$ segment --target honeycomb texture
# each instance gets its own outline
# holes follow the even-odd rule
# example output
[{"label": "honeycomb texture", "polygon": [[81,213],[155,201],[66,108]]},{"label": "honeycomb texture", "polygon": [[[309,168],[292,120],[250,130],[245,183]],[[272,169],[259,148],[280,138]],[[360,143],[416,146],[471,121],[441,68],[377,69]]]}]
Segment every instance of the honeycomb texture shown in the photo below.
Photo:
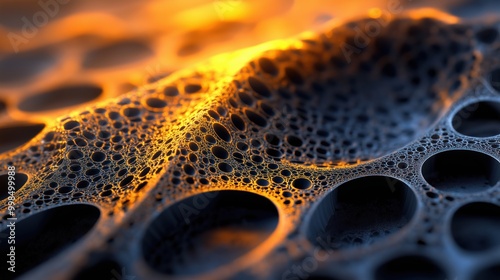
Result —
[{"label": "honeycomb texture", "polygon": [[[373,18],[362,18],[330,26],[320,31],[219,55],[191,67],[149,79],[150,83],[114,98],[101,87],[85,81],[71,83],[17,100],[19,110],[28,114],[48,110],[58,113],[65,108],[88,102],[87,108],[69,111],[54,122],[20,123],[0,128],[0,170],[16,166],[17,275],[29,279],[130,279],[497,279],[500,274],[500,150],[500,71],[498,25],[456,22],[411,14],[379,19],[379,31],[374,31]],[[82,68],[93,71],[151,57],[153,51],[140,42],[128,41],[97,48],[82,56]],[[37,75],[58,60],[49,49],[28,51],[0,60],[0,82],[8,84]],[[7,174],[0,172],[1,228],[7,235]],[[40,68],[7,70],[10,60],[36,62]],[[0,114],[9,108],[9,100],[0,101]],[[61,101],[67,92],[74,92],[72,101]],[[1,242],[0,252],[8,252],[7,242]],[[0,274],[7,273],[6,263],[2,261]]]}]

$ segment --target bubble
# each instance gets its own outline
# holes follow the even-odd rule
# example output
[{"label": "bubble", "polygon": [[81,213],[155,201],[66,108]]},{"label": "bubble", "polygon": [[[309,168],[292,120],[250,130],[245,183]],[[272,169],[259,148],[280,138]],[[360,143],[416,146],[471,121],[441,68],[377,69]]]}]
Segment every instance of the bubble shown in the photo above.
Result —
[{"label": "bubble", "polygon": [[257,125],[261,127],[263,127],[267,126],[267,122],[265,118],[264,118],[259,114],[251,110],[247,109],[245,112],[246,115],[250,121]]},{"label": "bubble", "polygon": [[271,93],[268,87],[259,79],[255,77],[249,77],[248,80],[248,82],[251,88],[258,94],[263,97],[267,98],[271,97]]},{"label": "bubble", "polygon": [[233,171],[233,170],[232,166],[226,163],[219,163],[218,166],[219,170],[221,170],[223,172],[229,173]]},{"label": "bubble", "polygon": [[277,75],[278,73],[278,69],[274,62],[271,59],[264,57],[260,58],[259,58],[258,62],[260,67],[262,70],[262,71],[271,75]]},{"label": "bubble", "polygon": [[246,127],[246,125],[244,121],[239,115],[233,114],[231,116],[231,120],[233,124],[237,129],[241,131],[245,131]]},{"label": "bubble", "polygon": [[165,86],[163,93],[167,96],[173,97],[179,95],[179,91],[178,91],[177,87],[173,86],[167,86],[166,88]]},{"label": "bubble", "polygon": [[228,130],[225,126],[219,123],[214,123],[213,126],[213,128],[218,137],[222,140],[226,142],[230,142],[231,140],[231,135]]},{"label": "bubble", "polygon": [[201,85],[197,84],[190,84],[186,85],[184,89],[186,93],[191,94],[197,93],[198,92],[202,89]]},{"label": "bubble", "polygon": [[222,159],[226,159],[228,158],[229,154],[223,147],[217,146],[213,146],[211,149],[212,153],[218,158]]},{"label": "bubble", "polygon": [[105,160],[106,159],[106,155],[104,153],[100,152],[94,152],[93,154],[92,152],[91,159],[95,162],[101,162]]},{"label": "bubble", "polygon": [[167,102],[161,99],[157,98],[148,98],[146,101],[146,105],[151,108],[154,109],[162,109],[167,106]]},{"label": "bubble", "polygon": [[299,179],[295,179],[292,183],[292,186],[295,188],[303,190],[308,188],[311,187],[311,183],[308,179],[304,178],[297,178]]}]

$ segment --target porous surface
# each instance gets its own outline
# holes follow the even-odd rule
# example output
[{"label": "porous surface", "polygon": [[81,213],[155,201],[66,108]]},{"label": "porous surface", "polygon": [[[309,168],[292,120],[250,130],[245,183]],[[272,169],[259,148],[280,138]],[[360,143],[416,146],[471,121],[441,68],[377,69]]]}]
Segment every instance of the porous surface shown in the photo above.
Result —
[{"label": "porous surface", "polygon": [[[195,279],[439,279],[497,279],[500,262],[500,217],[499,90],[498,29],[496,25],[445,22],[432,17],[359,18],[304,37],[277,41],[218,56],[196,66],[179,71],[126,94],[65,115],[49,125],[31,124],[0,128],[0,171],[14,165],[18,174],[15,215],[18,219],[18,275],[40,279],[89,279],[92,275],[144,279],[178,278]],[[19,109],[30,112],[73,105],[58,103],[62,91],[79,91],[77,103],[92,101],[102,93],[99,87],[83,83],[37,94],[19,103]],[[139,59],[150,52],[138,43],[128,42],[91,51],[82,62],[85,69],[107,67],[102,57],[131,48]],[[6,173],[0,175],[2,202],[0,228],[7,234]],[[27,143],[15,149],[11,134],[22,136]],[[374,20],[379,24],[378,34],[370,36]],[[8,244],[2,241],[0,251],[5,253]],[[51,63],[51,56],[45,56],[42,64]],[[8,105],[0,100],[0,113]],[[6,263],[2,261],[1,274],[6,273]],[[358,36],[361,29],[366,41]]]}]

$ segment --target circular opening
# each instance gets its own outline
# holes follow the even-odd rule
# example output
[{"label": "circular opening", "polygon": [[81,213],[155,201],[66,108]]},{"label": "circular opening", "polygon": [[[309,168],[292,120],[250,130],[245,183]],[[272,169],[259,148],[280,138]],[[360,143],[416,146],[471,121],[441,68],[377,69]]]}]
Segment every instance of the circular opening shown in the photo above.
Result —
[{"label": "circular opening", "polygon": [[[21,188],[26,183],[28,179],[27,175],[22,173],[14,172],[15,174],[14,176],[10,176],[7,172],[7,174],[0,175],[0,200],[2,200],[6,198],[10,195],[9,192],[9,187],[13,188],[15,192]],[[11,182],[13,183],[8,183]]]},{"label": "circular opening", "polygon": [[99,261],[96,263],[89,265],[85,267],[79,272],[75,275],[74,280],[82,280],[95,279],[96,276],[100,276],[96,279],[123,279],[128,276],[123,274],[124,270],[116,261],[109,259],[105,259]]},{"label": "circular opening", "polygon": [[500,92],[500,68],[499,68],[492,70],[489,76],[489,81],[492,88]]},{"label": "circular opening", "polygon": [[[15,249],[12,253],[11,246],[8,242],[0,242],[0,251],[9,254],[14,254],[14,257],[9,256],[9,261],[14,260],[16,273],[10,273],[8,277],[17,277],[56,255],[71,245],[75,243],[94,227],[100,216],[100,210],[95,206],[84,204],[75,204],[52,208],[33,215],[27,218],[15,223]],[[2,271],[6,271],[11,264],[4,261],[0,264]],[[12,234],[9,227],[0,233],[4,236]]]},{"label": "circular opening", "polygon": [[19,124],[0,128],[0,154],[17,148],[26,143],[36,136],[38,133],[42,131],[45,126],[44,124]]},{"label": "circular opening", "polygon": [[484,28],[483,28],[476,33],[476,38],[481,42],[487,44],[491,44],[497,39],[499,34],[497,29],[493,27],[486,27]]},{"label": "circular opening", "polygon": [[102,91],[100,87],[93,85],[72,85],[70,86],[64,86],[32,96],[30,96],[23,100],[19,105],[19,109],[28,112],[34,112],[58,109],[72,106],[84,103],[96,99],[101,95]]},{"label": "circular opening", "polygon": [[461,193],[470,193],[483,191],[496,185],[500,179],[500,164],[497,160],[490,156],[480,152],[464,150],[452,150],[439,153],[426,160],[422,167],[422,174],[426,181],[435,188],[440,190]]},{"label": "circular opening", "polygon": [[500,206],[489,203],[479,202],[463,205],[453,215],[451,223],[451,234],[456,244],[461,248],[467,251],[476,252],[481,252],[491,250],[498,250],[500,247]]},{"label": "circular opening", "polygon": [[86,54],[83,63],[83,68],[88,69],[98,69],[112,67],[135,62],[148,58],[154,54],[152,50],[148,46],[141,42],[135,41],[123,41],[121,42],[116,42],[98,49],[93,50]]},{"label": "circular opening", "polygon": [[394,178],[382,176],[370,176],[352,180],[341,185],[328,194],[320,203],[313,213],[307,231],[308,239],[315,245],[327,249],[344,249],[353,248],[365,245],[370,245],[397,232],[407,224],[414,215],[417,205],[417,199],[412,190],[404,183]]},{"label": "circular opening", "polygon": [[429,258],[421,256],[403,256],[386,262],[376,269],[374,278],[377,280],[398,280],[402,279],[415,280],[440,280],[447,279],[446,273],[444,272],[442,268]]},{"label": "circular opening", "polygon": [[0,100],[0,114],[2,114],[5,110],[7,107],[6,103],[4,101]]},{"label": "circular opening", "polygon": [[7,84],[16,84],[36,77],[52,67],[57,61],[55,54],[45,49],[43,50],[40,49],[27,52],[22,52],[10,55],[0,60],[0,83]]},{"label": "circular opening", "polygon": [[498,278],[500,274],[500,264],[496,264],[482,269],[471,279],[476,280],[498,280]]},{"label": "circular opening", "polygon": [[278,223],[278,211],[272,202],[265,197],[251,193],[239,191],[214,191],[193,196],[176,203],[165,210],[148,226],[142,241],[142,253],[147,263],[154,269],[165,274],[190,276],[207,272],[229,263],[255,248],[272,234]]},{"label": "circular opening", "polygon": [[500,134],[500,103],[491,101],[484,101],[471,104],[466,106],[461,109],[453,116],[452,123],[453,126],[456,131],[464,135],[475,137],[488,137]]}]

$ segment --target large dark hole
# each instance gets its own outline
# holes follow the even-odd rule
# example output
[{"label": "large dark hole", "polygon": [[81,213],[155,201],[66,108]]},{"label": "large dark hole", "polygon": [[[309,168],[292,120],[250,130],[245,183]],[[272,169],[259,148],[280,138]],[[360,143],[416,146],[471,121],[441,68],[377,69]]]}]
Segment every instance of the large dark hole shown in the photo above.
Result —
[{"label": "large dark hole", "polygon": [[477,202],[460,207],[454,214],[451,223],[451,234],[457,245],[461,248],[468,251],[477,252],[492,250],[500,250],[500,206],[489,203]]},{"label": "large dark hole", "polygon": [[[26,183],[28,179],[27,175],[22,173],[14,172],[15,176],[9,176],[9,173],[0,175],[0,200],[2,200],[8,197],[9,195],[9,185],[13,188],[15,192],[21,188]],[[8,182],[14,182],[12,183],[8,184],[10,183]]]},{"label": "large dark hole", "polygon": [[500,179],[500,164],[497,160],[490,156],[480,152],[465,150],[452,150],[439,153],[426,160],[422,168],[422,175],[429,184],[438,189],[444,191],[469,193],[482,191],[497,185]]},{"label": "large dark hole", "polygon": [[18,124],[0,128],[0,153],[2,153],[16,148],[26,143],[36,136],[40,132],[42,131],[45,126],[44,124]]},{"label": "large dark hole", "polygon": [[73,85],[71,86],[65,86],[58,88],[32,96],[30,96],[23,100],[19,105],[19,109],[29,112],[34,112],[58,109],[76,105],[96,99],[101,95],[102,91],[100,87],[93,85]]},{"label": "large dark hole", "polygon": [[452,123],[454,129],[461,134],[474,137],[488,137],[500,134],[500,103],[496,102],[483,101],[483,102],[474,103],[464,107],[453,116]]},{"label": "large dark hole", "polygon": [[87,280],[92,279],[96,280],[101,279],[123,279],[125,280],[128,275],[124,275],[124,271],[123,267],[119,265],[116,261],[109,259],[105,259],[89,265],[85,267],[79,272],[75,275],[74,280]]},{"label": "large dark hole", "polygon": [[498,279],[500,275],[500,264],[496,264],[482,269],[471,279],[474,280],[498,280]]},{"label": "large dark hole", "polygon": [[142,241],[142,253],[147,263],[154,269],[165,274],[189,276],[204,273],[229,263],[255,248],[264,241],[272,234],[278,223],[278,211],[272,202],[263,196],[241,191],[216,191],[201,194],[185,199],[171,206],[162,212],[148,227]]},{"label": "large dark hole", "polygon": [[434,261],[422,256],[412,256],[404,256],[389,261],[380,266],[375,272],[375,280],[399,280],[403,279],[408,280],[440,280],[447,279],[446,274],[441,267],[437,265]]},{"label": "large dark hole", "polygon": [[[75,204],[52,208],[41,212],[15,223],[15,273],[7,273],[4,279],[11,279],[17,277],[56,255],[71,245],[75,243],[94,227],[100,216],[100,210],[94,206],[83,204]],[[6,254],[11,254],[10,245],[7,241],[0,243],[0,251]],[[10,264],[5,261],[1,261],[0,268],[2,272],[6,272]],[[0,233],[3,236],[8,236],[12,233],[9,227]]]},{"label": "large dark hole", "polygon": [[311,218],[307,232],[308,239],[315,245],[324,248],[343,249],[369,245],[388,236],[397,232],[409,222],[416,211],[417,203],[415,195],[407,185],[397,179],[381,176],[370,176],[356,179],[345,183],[336,188],[323,199],[315,210]]}]

